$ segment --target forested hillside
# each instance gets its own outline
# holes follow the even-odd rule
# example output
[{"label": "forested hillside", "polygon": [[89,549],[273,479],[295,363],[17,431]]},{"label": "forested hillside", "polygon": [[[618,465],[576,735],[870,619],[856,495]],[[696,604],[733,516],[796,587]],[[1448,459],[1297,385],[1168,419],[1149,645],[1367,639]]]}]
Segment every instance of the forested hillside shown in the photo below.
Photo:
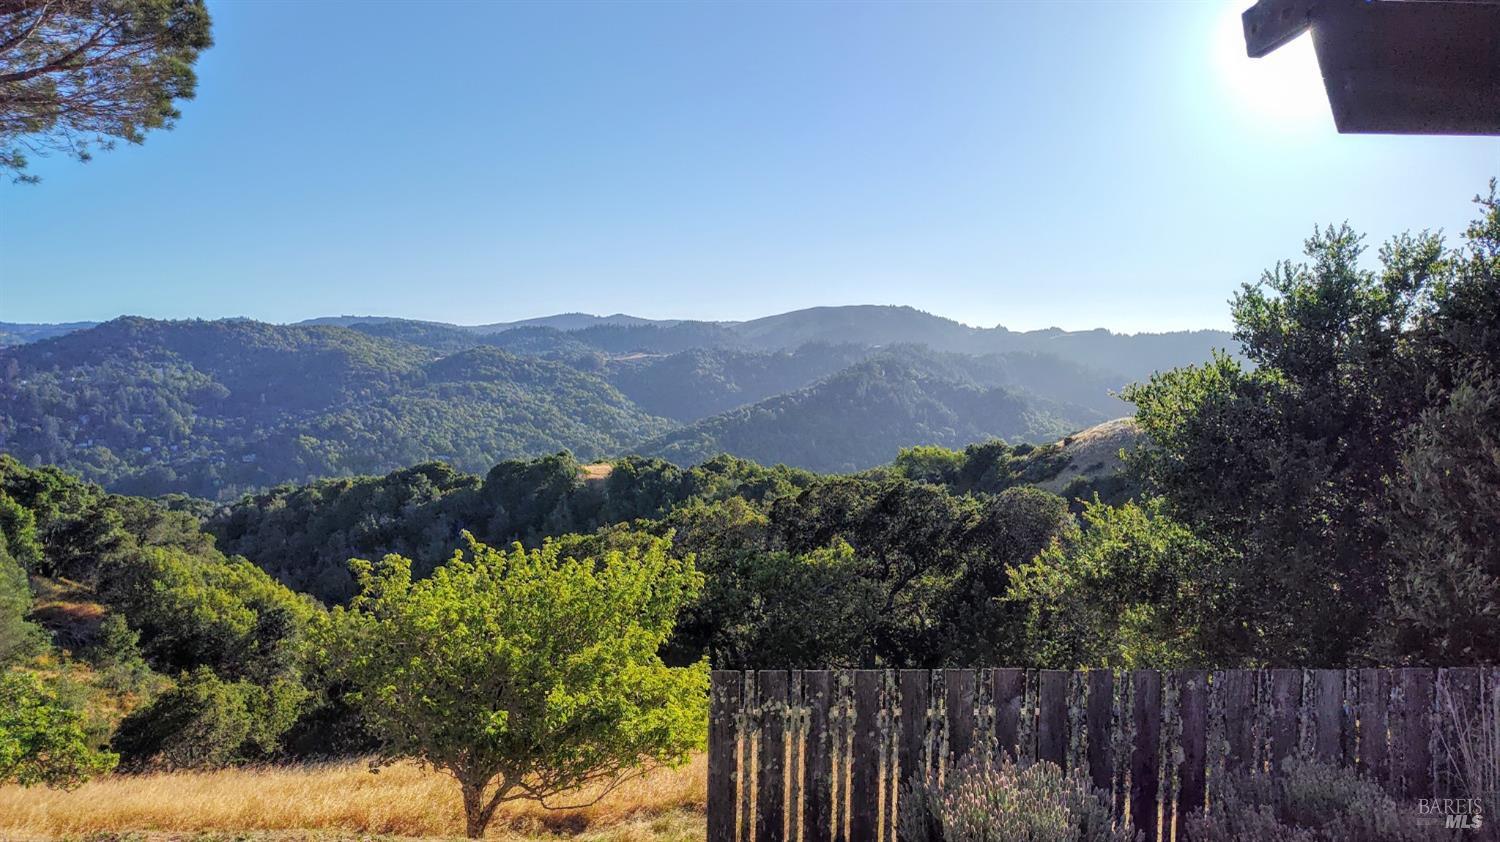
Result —
[{"label": "forested hillside", "polygon": [[[865,469],[885,460],[875,454],[890,454],[913,442],[953,447],[988,438],[1029,441],[1056,438],[1070,426],[1044,411],[1018,392],[939,377],[927,366],[904,355],[884,355],[847,369],[808,388],[710,418],[641,445],[639,451],[682,464],[694,464],[721,452],[765,462],[782,462],[819,471],[847,472]],[[783,431],[796,431],[784,439]]]},{"label": "forested hillside", "polygon": [[10,349],[0,354],[0,440],[5,450],[33,464],[60,464],[122,491],[156,494],[173,491],[220,499],[286,480],[381,471],[435,457],[465,466],[485,466],[506,457],[568,449],[588,457],[614,453],[671,425],[642,411],[595,374],[559,362],[486,348],[471,349],[444,357],[419,346],[336,327],[282,327],[247,321],[167,322],[126,318],[59,338]]},{"label": "forested hillside", "polygon": [[[0,350],[0,447],[29,464],[63,466],[120,493],[183,493],[221,501],[287,481],[382,472],[434,459],[476,473],[499,461],[567,450],[586,460],[644,452],[691,466],[721,453],[820,470],[857,470],[890,461],[901,447],[926,444],[958,447],[988,438],[1040,442],[1129,411],[1112,393],[1129,382],[1112,370],[1029,350],[977,355],[938,351],[919,345],[863,342],[888,326],[894,338],[914,335],[912,323],[963,326],[900,308],[847,308],[825,325],[830,334],[862,340],[837,344],[815,341],[780,350],[781,337],[811,330],[802,315],[777,332],[709,322],[650,323],[625,317],[536,320],[543,323],[468,328],[409,320],[342,317],[323,324],[280,326],[242,320],[165,322],[131,317]],[[848,331],[848,322],[862,324],[877,313],[868,329]]]}]

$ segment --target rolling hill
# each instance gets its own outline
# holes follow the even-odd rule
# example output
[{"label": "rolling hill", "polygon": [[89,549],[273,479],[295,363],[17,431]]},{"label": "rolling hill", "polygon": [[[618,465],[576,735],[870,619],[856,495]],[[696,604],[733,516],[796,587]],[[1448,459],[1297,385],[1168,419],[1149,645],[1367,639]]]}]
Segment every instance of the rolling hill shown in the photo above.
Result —
[{"label": "rolling hill", "polygon": [[1040,440],[1065,432],[1071,423],[1043,411],[1021,392],[940,378],[917,357],[890,354],[859,363],[811,386],[705,419],[642,444],[637,452],[682,464],[695,464],[722,452],[766,464],[780,463],[822,472],[854,472],[889,461],[902,448],[916,443],[954,447],[985,439]]},{"label": "rolling hill", "polygon": [[[955,447],[993,437],[1037,443],[1130,412],[1111,392],[1156,367],[1203,360],[1224,335],[1210,332],[1148,336],[972,328],[906,307],[816,308],[743,323],[653,322],[627,317],[565,317],[474,327],[383,317],[336,317],[288,327],[242,319],[170,321],[125,317],[0,349],[0,448],[29,464],[57,464],[118,491],[141,494],[180,492],[220,500],[284,482],[389,470],[433,459],[478,472],[503,459],[532,457],[567,450],[586,460],[639,452],[689,464],[726,452],[761,461],[829,471],[858,470],[890,461],[902,447],[925,444]],[[12,333],[29,338],[48,333],[36,325]]]}]

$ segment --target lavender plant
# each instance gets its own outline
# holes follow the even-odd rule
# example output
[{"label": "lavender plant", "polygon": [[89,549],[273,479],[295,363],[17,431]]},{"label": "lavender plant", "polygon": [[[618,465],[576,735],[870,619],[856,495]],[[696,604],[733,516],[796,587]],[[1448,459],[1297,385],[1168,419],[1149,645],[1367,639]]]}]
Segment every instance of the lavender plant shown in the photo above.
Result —
[{"label": "lavender plant", "polygon": [[1065,774],[1058,765],[1046,761],[1017,764],[1006,758],[997,764],[971,757],[950,772],[941,784],[914,779],[902,790],[901,799],[913,799],[918,808],[902,811],[900,838],[913,842],[1129,842],[1137,837],[1128,827],[1114,827],[1107,794],[1093,787],[1081,771]]}]

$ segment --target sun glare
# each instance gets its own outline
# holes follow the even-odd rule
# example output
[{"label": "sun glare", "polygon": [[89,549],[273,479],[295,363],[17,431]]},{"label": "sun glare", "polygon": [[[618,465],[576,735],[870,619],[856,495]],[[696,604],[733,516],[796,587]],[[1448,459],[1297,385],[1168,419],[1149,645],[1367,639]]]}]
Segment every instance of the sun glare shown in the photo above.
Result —
[{"label": "sun glare", "polygon": [[1223,7],[1216,26],[1215,39],[1215,57],[1220,78],[1238,108],[1265,124],[1287,128],[1320,127],[1333,122],[1310,35],[1305,33],[1262,58],[1252,59],[1247,56],[1240,15],[1250,4],[1250,0],[1228,0]]}]

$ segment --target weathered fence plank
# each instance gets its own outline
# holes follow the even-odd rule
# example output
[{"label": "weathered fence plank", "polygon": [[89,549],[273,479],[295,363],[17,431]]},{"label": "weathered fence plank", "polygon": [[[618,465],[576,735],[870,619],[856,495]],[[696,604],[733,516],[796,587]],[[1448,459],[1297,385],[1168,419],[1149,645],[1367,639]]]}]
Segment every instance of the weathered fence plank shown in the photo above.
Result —
[{"label": "weathered fence plank", "polygon": [[1323,669],[1314,671],[1313,682],[1316,694],[1314,722],[1314,754],[1324,762],[1337,763],[1342,761],[1343,754],[1342,747],[1344,720],[1344,670]]},{"label": "weathered fence plank", "polygon": [[976,670],[948,669],[945,673],[945,708],[948,740],[949,768],[954,768],[970,751],[974,741],[977,709]]},{"label": "weathered fence plank", "polygon": [[1208,720],[1208,673],[1203,670],[1183,670],[1178,673],[1180,688],[1180,722],[1181,726],[1180,745],[1182,758],[1179,769],[1179,785],[1177,813],[1179,817],[1202,811],[1206,803],[1206,775]]},{"label": "weathered fence plank", "polygon": [[1160,771],[1159,741],[1161,721],[1161,673],[1150,670],[1139,670],[1132,673],[1132,712],[1134,736],[1130,768],[1130,784],[1129,809],[1131,822],[1144,836],[1145,842],[1155,842],[1158,838]]},{"label": "weathered fence plank", "polygon": [[738,720],[743,710],[743,674],[738,671],[714,671],[712,675],[709,734],[709,769],[707,799],[707,841],[712,842],[734,842],[736,834],[738,784],[740,775]]},{"label": "weathered fence plank", "polygon": [[[897,756],[897,791],[914,781],[923,782],[930,779],[930,759],[927,747],[929,736],[929,718],[931,703],[931,673],[926,670],[902,670],[899,677],[900,707],[901,718],[898,735]],[[916,805],[909,799],[898,798],[897,823],[899,827]]]},{"label": "weathered fence plank", "polygon": [[832,673],[826,670],[802,672],[803,703],[807,709],[807,721],[804,743],[802,794],[802,842],[830,842],[833,838],[833,759],[835,754],[830,719],[834,688]]},{"label": "weathered fence plank", "polygon": [[1270,673],[1270,707],[1268,724],[1270,740],[1270,758],[1273,766],[1278,766],[1282,761],[1295,752],[1298,741],[1298,715],[1301,705],[1302,670],[1294,669],[1272,669]]},{"label": "weathered fence plank", "polygon": [[1224,719],[1224,732],[1227,745],[1225,757],[1225,771],[1230,774],[1248,770],[1254,762],[1256,749],[1256,703],[1257,672],[1244,670],[1232,670],[1215,673],[1220,685],[1219,691]]},{"label": "weathered fence plank", "polygon": [[1061,765],[1066,763],[1068,732],[1068,690],[1071,672],[1056,670],[1042,670],[1039,676],[1038,691],[1037,758]]},{"label": "weathered fence plank", "polygon": [[757,694],[760,704],[760,717],[755,822],[755,842],[783,842],[786,838],[786,718],[788,695],[788,675],[785,670],[760,671],[757,676]]},{"label": "weathered fence plank", "polygon": [[854,674],[854,712],[852,749],[853,755],[850,765],[850,810],[849,823],[851,840],[876,840],[879,836],[881,765],[881,753],[880,714],[883,702],[881,695],[881,673],[877,670],[857,670]]},{"label": "weathered fence plank", "polygon": [[928,761],[927,748],[930,706],[931,676],[928,670],[908,669],[900,671],[899,678],[900,708],[901,720],[898,736],[897,759],[898,774],[902,785],[917,777],[926,780]]},{"label": "weathered fence plank", "polygon": [[1434,697],[1434,671],[1426,668],[1404,668],[1396,671],[1396,683],[1400,704],[1398,711],[1392,720],[1393,775],[1397,783],[1399,793],[1408,798],[1423,798],[1432,796],[1432,755],[1430,744],[1432,733]]},{"label": "weathered fence plank", "polygon": [[1359,771],[1388,786],[1391,777],[1389,760],[1388,709],[1391,691],[1391,672],[1384,669],[1365,668],[1359,670]]},{"label": "weathered fence plank", "polygon": [[1114,728],[1113,716],[1114,696],[1114,673],[1108,670],[1092,670],[1087,673],[1088,689],[1085,718],[1086,726],[1087,754],[1090,778],[1095,786],[1106,791],[1111,789],[1114,761],[1112,739]]},{"label": "weathered fence plank", "polygon": [[1020,748],[1020,716],[1024,698],[1025,672],[1020,669],[1005,668],[991,671],[992,697],[995,710],[996,757],[1005,752],[1013,759],[1019,759],[1022,755]]}]

